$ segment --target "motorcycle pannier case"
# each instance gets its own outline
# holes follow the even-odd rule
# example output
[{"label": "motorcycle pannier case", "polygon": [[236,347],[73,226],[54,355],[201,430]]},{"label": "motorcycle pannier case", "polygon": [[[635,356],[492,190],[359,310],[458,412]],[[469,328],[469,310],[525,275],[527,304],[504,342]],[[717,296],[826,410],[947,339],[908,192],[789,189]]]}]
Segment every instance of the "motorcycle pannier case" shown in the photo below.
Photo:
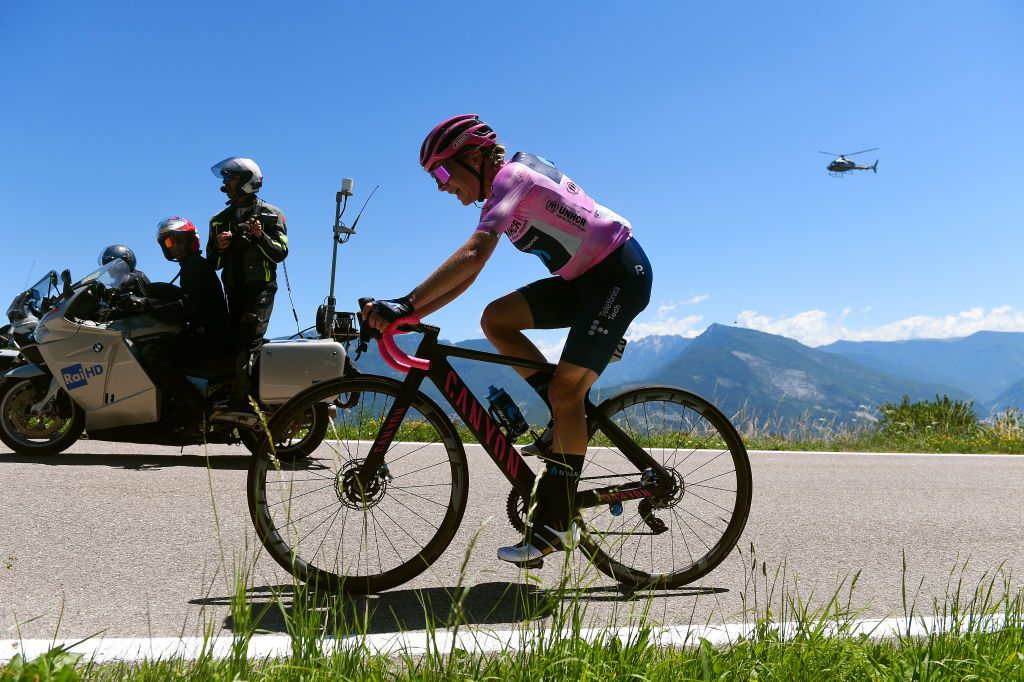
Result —
[{"label": "motorcycle pannier case", "polygon": [[344,370],[345,350],[341,344],[330,340],[296,340],[266,343],[260,348],[259,385],[260,400],[265,404],[282,404],[300,391],[316,383],[340,377]]}]

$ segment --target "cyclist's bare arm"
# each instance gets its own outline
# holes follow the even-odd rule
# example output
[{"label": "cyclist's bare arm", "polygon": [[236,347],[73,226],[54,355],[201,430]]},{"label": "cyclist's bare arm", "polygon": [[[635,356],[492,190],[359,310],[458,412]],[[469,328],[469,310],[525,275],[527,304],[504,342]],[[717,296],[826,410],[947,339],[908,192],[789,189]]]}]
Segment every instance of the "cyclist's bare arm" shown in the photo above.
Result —
[{"label": "cyclist's bare arm", "polygon": [[498,243],[498,235],[490,232],[473,232],[471,237],[425,280],[410,293],[408,298],[420,316],[424,316],[439,309],[454,299],[469,287],[478,275],[492,254]]},{"label": "cyclist's bare arm", "polygon": [[416,313],[419,318],[424,318],[428,315],[440,309],[456,298],[469,288],[478,276],[479,270],[477,273],[468,278],[449,291],[416,310]]}]

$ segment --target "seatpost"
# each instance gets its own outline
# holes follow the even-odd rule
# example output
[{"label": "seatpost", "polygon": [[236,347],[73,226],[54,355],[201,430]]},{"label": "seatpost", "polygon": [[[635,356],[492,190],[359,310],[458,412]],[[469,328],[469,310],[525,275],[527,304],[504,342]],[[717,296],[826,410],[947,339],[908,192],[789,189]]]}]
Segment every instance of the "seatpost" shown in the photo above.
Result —
[{"label": "seatpost", "polygon": [[336,309],[335,286],[337,254],[339,244],[346,242],[351,235],[355,233],[355,230],[344,225],[342,218],[344,212],[347,207],[347,198],[353,195],[353,182],[351,178],[343,178],[340,191],[336,193],[336,212],[332,238],[333,246],[330,287],[325,318],[325,332],[329,338],[334,328],[334,320]]}]

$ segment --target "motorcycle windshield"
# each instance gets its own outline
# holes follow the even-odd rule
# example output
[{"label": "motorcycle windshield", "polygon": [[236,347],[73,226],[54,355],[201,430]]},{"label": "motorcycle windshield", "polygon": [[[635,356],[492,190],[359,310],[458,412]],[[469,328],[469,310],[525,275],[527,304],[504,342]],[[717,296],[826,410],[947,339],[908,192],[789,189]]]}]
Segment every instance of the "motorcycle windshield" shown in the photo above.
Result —
[{"label": "motorcycle windshield", "polygon": [[110,288],[115,288],[125,281],[131,271],[130,266],[122,259],[117,258],[84,277],[78,282],[71,286],[75,289],[94,282],[99,282]]},{"label": "motorcycle windshield", "polygon": [[8,319],[13,322],[12,313],[17,317],[23,319],[29,315],[37,315],[42,307],[43,300],[58,292],[57,285],[57,275],[55,271],[51,271],[28,289],[16,296],[7,310]]}]

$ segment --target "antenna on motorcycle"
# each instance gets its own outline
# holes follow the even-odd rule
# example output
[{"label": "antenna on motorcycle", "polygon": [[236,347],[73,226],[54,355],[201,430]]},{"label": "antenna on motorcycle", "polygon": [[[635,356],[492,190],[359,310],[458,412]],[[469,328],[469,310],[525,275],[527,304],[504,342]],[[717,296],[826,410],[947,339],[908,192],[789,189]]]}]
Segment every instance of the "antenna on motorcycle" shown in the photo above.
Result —
[{"label": "antenna on motorcycle", "polygon": [[25,284],[23,286],[23,290],[27,289],[28,282],[31,278],[32,273],[34,270],[37,261],[33,260],[25,280]]},{"label": "antenna on motorcycle", "polygon": [[336,211],[333,229],[333,248],[331,272],[330,289],[323,320],[322,338],[329,338],[334,329],[336,308],[335,288],[337,255],[338,245],[345,243],[356,231],[356,227],[369,201],[379,188],[378,184],[364,202],[351,227],[346,226],[342,221],[342,217],[347,207],[348,198],[353,196],[353,179],[343,177],[340,191],[336,193]]}]

